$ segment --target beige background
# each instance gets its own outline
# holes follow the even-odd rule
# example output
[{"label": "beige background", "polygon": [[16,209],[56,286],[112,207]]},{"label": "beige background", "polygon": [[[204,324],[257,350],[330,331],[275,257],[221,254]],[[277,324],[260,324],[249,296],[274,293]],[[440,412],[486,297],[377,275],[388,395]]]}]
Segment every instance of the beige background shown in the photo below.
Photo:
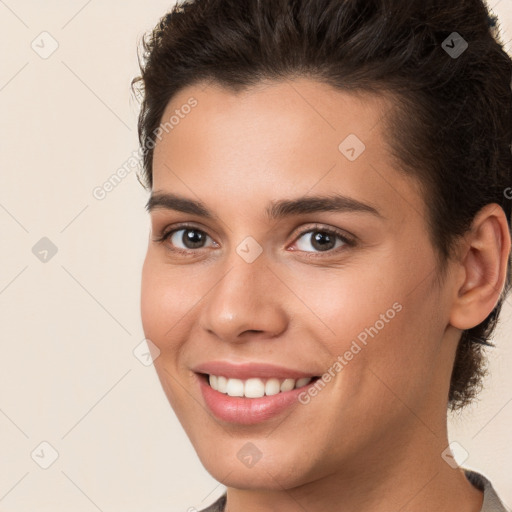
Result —
[{"label": "beige background", "polygon": [[[0,72],[1,137],[0,210],[1,247],[0,282],[1,346],[0,373],[0,512],[87,512],[184,511],[210,503],[225,490],[204,469],[165,398],[152,366],[144,366],[132,352],[144,340],[139,311],[140,273],[147,242],[149,219],[143,207],[148,196],[136,179],[133,166],[122,182],[99,201],[92,192],[128,161],[137,149],[136,124],[138,105],[130,95],[129,82],[137,72],[136,42],[172,4],[163,0],[115,2],[111,0],[38,1],[0,0],[0,33],[2,53]],[[451,436],[470,453],[464,465],[487,474],[508,506],[512,506],[511,458],[512,394],[512,316],[509,298],[491,357],[491,373],[479,403],[450,422]],[[512,33],[512,1],[500,0],[492,2],[503,26],[503,38],[510,52]],[[44,263],[31,250],[45,236],[58,248]],[[41,466],[51,462],[54,449],[59,457],[45,470]],[[52,44],[59,44],[56,51],[47,57]]]}]

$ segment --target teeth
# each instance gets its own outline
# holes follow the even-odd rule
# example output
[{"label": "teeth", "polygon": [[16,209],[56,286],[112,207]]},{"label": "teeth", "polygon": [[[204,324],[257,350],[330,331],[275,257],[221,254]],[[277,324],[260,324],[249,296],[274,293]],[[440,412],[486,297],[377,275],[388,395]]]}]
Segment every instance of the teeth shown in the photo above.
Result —
[{"label": "teeth", "polygon": [[[217,379],[217,388],[213,388],[216,389],[220,392],[225,393],[227,393],[227,380],[226,378],[222,376],[218,376]],[[216,376],[212,376],[210,377],[214,377]]]},{"label": "teeth", "polygon": [[293,379],[285,379],[281,384],[280,388],[281,392],[293,390],[295,386],[295,380]]},{"label": "teeth", "polygon": [[311,382],[312,378],[306,377],[304,378],[298,379],[295,385],[296,388],[298,388],[306,385],[310,383],[308,382]]},{"label": "teeth", "polygon": [[265,381],[259,378],[251,378],[244,380],[233,378],[228,378],[221,376],[209,375],[209,384],[215,390],[230,396],[253,398],[259,398],[265,396],[269,396],[288,391],[304,386],[310,383],[312,379],[308,377],[297,379],[284,379],[270,378]]},{"label": "teeth", "polygon": [[269,396],[277,394],[281,391],[280,386],[281,386],[280,381],[276,378],[269,378],[265,384],[265,395]]},{"label": "teeth", "polygon": [[241,397],[244,396],[244,384],[242,380],[238,379],[229,379],[227,382],[227,387],[226,391],[229,396],[237,396]]},{"label": "teeth", "polygon": [[251,398],[256,398],[264,396],[265,392],[265,385],[261,379],[255,378],[250,378],[244,382],[240,381],[242,388],[242,393],[238,396],[245,396]]}]

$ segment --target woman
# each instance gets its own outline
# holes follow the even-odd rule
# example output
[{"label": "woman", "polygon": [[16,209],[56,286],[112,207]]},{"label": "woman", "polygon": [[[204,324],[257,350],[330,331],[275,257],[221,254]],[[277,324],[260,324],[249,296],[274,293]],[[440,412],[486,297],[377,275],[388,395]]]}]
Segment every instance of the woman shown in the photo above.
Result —
[{"label": "woman", "polygon": [[464,454],[464,447],[448,444],[447,411],[464,407],[477,395],[484,372],[484,355],[510,284],[511,110],[511,61],[498,39],[495,23],[481,0],[434,0],[418,2],[383,0],[196,0],[176,5],[145,40],[141,74],[133,83],[142,85],[144,95],[138,130],[144,158],[143,184],[152,192],[147,205],[151,218],[151,235],[142,272],[141,314],[145,335],[160,352],[154,363],[164,391],[206,470],[228,490],[208,511],[415,511],[501,512],[505,510],[487,477],[456,465],[453,451]]}]

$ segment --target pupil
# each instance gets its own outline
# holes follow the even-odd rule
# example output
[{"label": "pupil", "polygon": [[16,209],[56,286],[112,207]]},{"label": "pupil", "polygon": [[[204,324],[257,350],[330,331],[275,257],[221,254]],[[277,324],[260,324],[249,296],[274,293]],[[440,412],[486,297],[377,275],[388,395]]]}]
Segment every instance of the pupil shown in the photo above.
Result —
[{"label": "pupil", "polygon": [[[331,239],[330,235],[326,233],[321,232],[317,232],[314,236],[312,245],[317,249],[323,249],[325,250],[328,245],[333,243],[334,239]],[[328,242],[322,244],[321,239],[326,237],[327,241]],[[332,248],[333,247],[327,247],[328,250],[328,248]]]},{"label": "pupil", "polygon": [[188,248],[191,243],[192,247],[189,248],[196,248],[196,247],[201,245],[202,239],[202,234],[195,230],[189,229],[190,230],[185,230],[183,237],[183,241]]}]

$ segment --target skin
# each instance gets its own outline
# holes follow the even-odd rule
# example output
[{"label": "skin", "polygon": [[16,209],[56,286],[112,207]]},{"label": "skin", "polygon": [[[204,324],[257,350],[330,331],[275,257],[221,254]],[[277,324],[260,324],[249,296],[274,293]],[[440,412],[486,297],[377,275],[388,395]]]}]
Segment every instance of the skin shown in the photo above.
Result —
[{"label": "skin", "polygon": [[[454,469],[440,456],[447,446],[447,396],[456,347],[462,331],[481,322],[495,306],[505,281],[510,239],[504,212],[497,204],[487,205],[475,218],[471,232],[463,239],[442,285],[436,284],[436,255],[426,231],[426,205],[416,183],[397,171],[399,164],[390,155],[380,120],[392,103],[386,98],[338,91],[306,78],[261,84],[237,94],[213,84],[187,87],[171,100],[162,119],[166,119],[193,95],[198,105],[157,142],[154,155],[153,192],[172,192],[204,203],[215,215],[214,220],[158,207],[151,212],[151,234],[142,272],[141,314],[145,335],[161,352],[154,362],[163,390],[207,471],[227,488],[227,511],[282,512],[340,510],[347,512],[480,511],[483,495],[466,480],[461,468]],[[255,425],[241,426],[217,420],[207,409],[191,367],[213,359],[275,363],[321,376],[366,328],[373,325],[396,302],[403,307],[307,405],[295,404],[283,414]],[[360,212],[317,212],[268,221],[263,214],[269,202],[306,195],[329,195],[335,191],[372,205],[380,211],[383,218]],[[353,247],[340,241],[323,251],[306,232],[314,223],[350,234],[357,240]],[[181,232],[164,242],[154,242],[159,233],[186,221],[207,235],[199,249],[184,244]],[[352,132],[367,146],[358,158],[350,162],[337,147]],[[248,264],[235,249],[249,235],[264,249],[254,262]],[[249,441],[263,454],[252,468],[241,463],[236,453]],[[190,258],[174,252],[172,248],[189,249]]]}]

